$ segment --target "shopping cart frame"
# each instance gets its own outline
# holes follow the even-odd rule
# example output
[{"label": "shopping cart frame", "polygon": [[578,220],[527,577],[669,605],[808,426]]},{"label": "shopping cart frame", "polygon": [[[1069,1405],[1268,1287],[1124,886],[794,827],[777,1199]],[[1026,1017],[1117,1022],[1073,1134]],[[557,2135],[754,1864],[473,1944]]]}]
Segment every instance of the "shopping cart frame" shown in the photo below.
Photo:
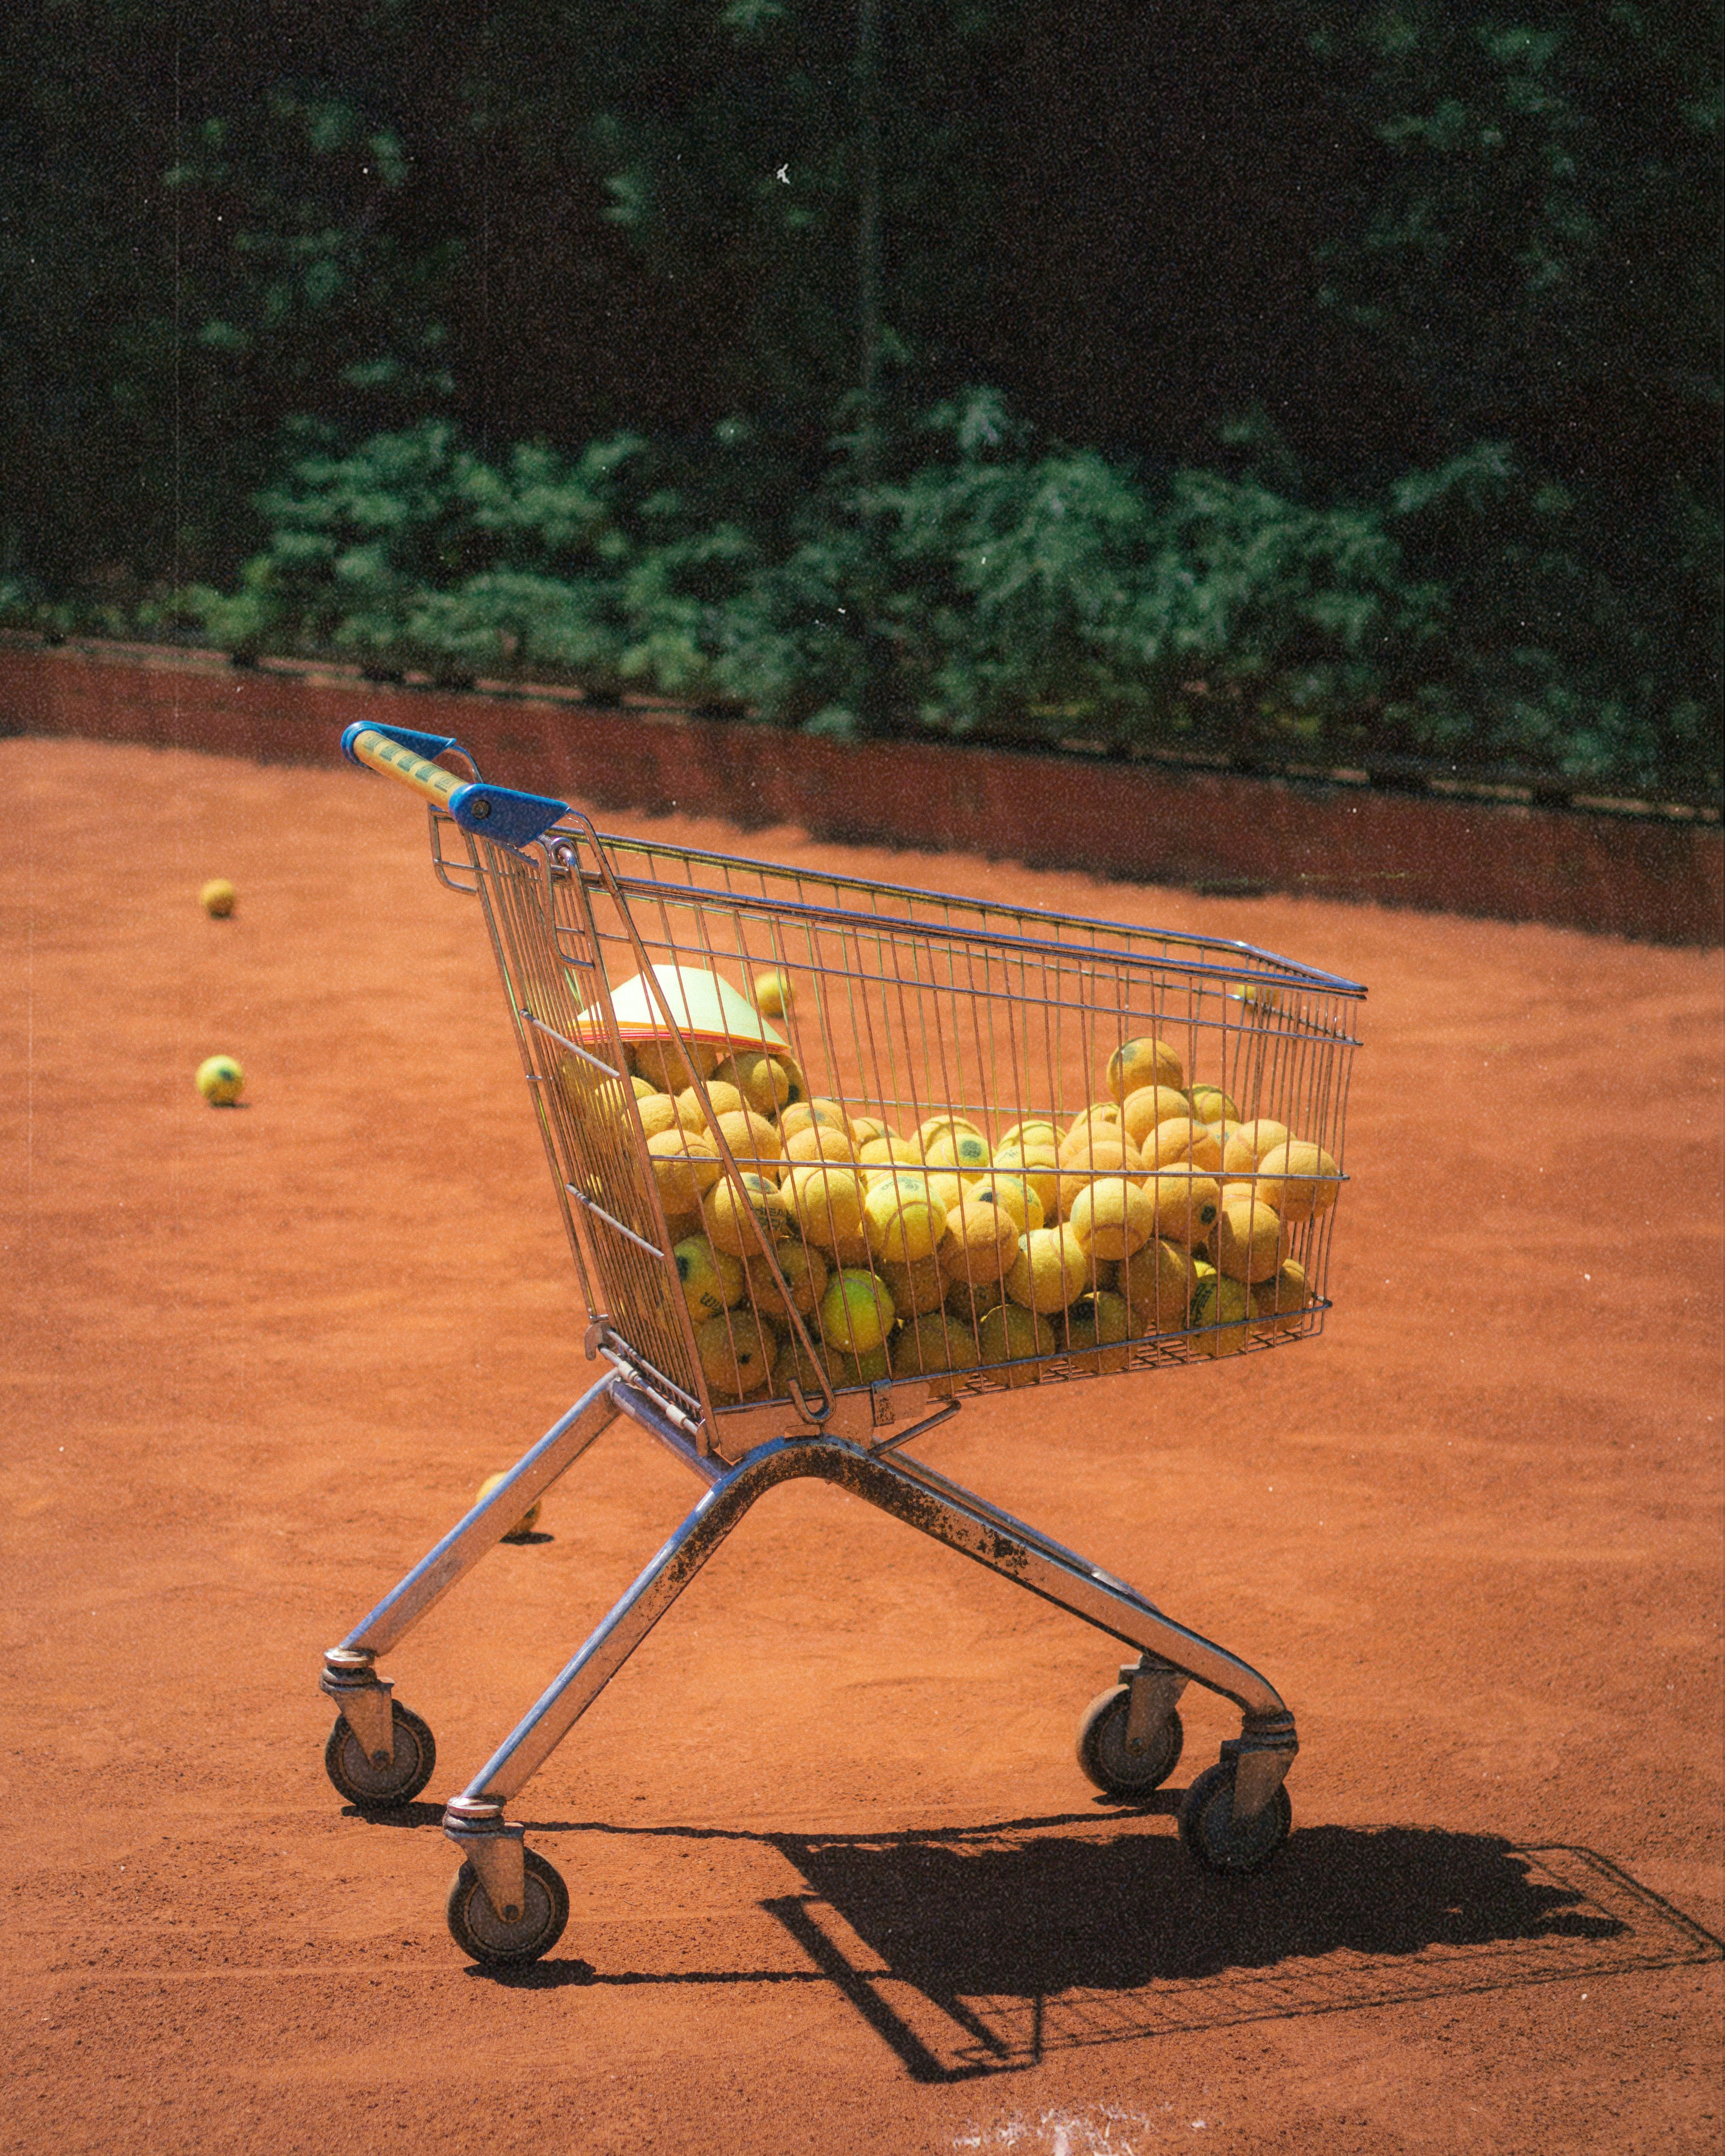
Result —
[{"label": "shopping cart frame", "polygon": [[[760,1496],[790,1480],[809,1477],[834,1485],[1111,1636],[1136,1653],[1081,1722],[1079,1758],[1091,1779],[1121,1799],[1142,1801],[1173,1771],[1183,1742],[1178,1704],[1189,1683],[1228,1700],[1240,1711],[1240,1731],[1188,1790],[1178,1813],[1182,1842],[1210,1869],[1236,1873],[1260,1870],[1286,1840],[1292,1818],[1284,1779],[1299,1747],[1293,1714],[1267,1678],[1221,1646],[1180,1625],[1129,1584],[929,1467],[905,1448],[960,1412],[965,1398],[952,1388],[885,1382],[808,1397],[793,1383],[789,1404],[719,1412],[696,1368],[694,1389],[674,1382],[608,1317],[595,1292],[593,1258],[547,1122],[543,1076],[528,1062],[542,1125],[591,1312],[587,1353],[611,1367],[325,1658],[320,1687],[339,1710],[325,1756],[332,1781],[362,1810],[384,1810],[416,1797],[434,1771],[435,1743],[423,1720],[400,1704],[377,1666],[614,1424],[629,1424],[656,1440],[706,1486],[693,1509],[495,1751],[444,1808],[444,1830],[463,1855],[447,1913],[457,1944],[481,1964],[526,1963],[550,1950],[567,1920],[567,1894],[558,1875],[506,1815],[508,1807]],[[565,875],[582,844],[609,885],[606,839],[562,802],[459,778],[432,757],[460,750],[452,740],[399,728],[361,726],[343,737],[349,757],[403,782],[429,799],[438,873],[458,891],[478,886],[445,865],[439,826],[459,826],[475,865],[499,849],[549,875],[561,848]],[[649,1239],[612,1221],[659,1260],[670,1249],[666,1217],[655,1199]],[[1303,969],[1304,977],[1348,998],[1363,995],[1358,985]],[[486,912],[506,983],[510,968],[489,895]],[[1236,944],[1246,979],[1267,954]],[[624,1067],[614,1023],[608,1052]]]}]

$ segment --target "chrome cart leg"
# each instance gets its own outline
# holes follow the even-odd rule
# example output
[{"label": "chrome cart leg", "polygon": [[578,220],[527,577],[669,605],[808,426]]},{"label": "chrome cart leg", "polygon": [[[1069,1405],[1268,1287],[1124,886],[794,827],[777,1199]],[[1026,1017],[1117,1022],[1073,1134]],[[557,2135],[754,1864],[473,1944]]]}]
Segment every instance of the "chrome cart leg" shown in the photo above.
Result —
[{"label": "chrome cart leg", "polygon": [[435,1603],[506,1534],[511,1526],[616,1418],[621,1379],[614,1373],[589,1389],[524,1457],[492,1493],[465,1517],[340,1645],[326,1652],[319,1687],[336,1703],[339,1714],[326,1749],[326,1768],[339,1793],[362,1810],[382,1810],[409,1802],[427,1785],[435,1765],[435,1743],[426,1722],[393,1700],[391,1683],[376,1676],[375,1660],[398,1643]]},{"label": "chrome cart leg", "polygon": [[[1286,1838],[1281,1779],[1296,1748],[1292,1715],[1266,1679],[1239,1659],[1167,1618],[1129,1586],[916,1461],[865,1453],[845,1442],[826,1440],[778,1440],[762,1445],[718,1479],[473,1781],[445,1807],[444,1833],[463,1850],[473,1885],[455,1884],[467,1921],[457,1942],[481,1960],[519,1960],[538,1953],[493,1902],[481,1927],[470,1922],[476,1896],[487,1893],[485,1866],[511,1867],[500,1892],[514,1892],[513,1859],[488,1845],[520,1831],[505,1824],[504,1811],[758,1498],[783,1481],[809,1476],[829,1481],[1140,1650],[1140,1661],[1122,1673],[1125,1717],[1131,1717],[1131,1690],[1142,1679],[1141,1718],[1165,1724],[1189,1679],[1233,1700],[1243,1711],[1242,1736],[1224,1750],[1225,1800],[1210,1792],[1204,1838],[1187,1843],[1219,1869],[1255,1869]],[[648,1419],[639,1403],[625,1403],[632,1415]],[[1242,1861],[1229,1861],[1214,1853],[1232,1848]],[[501,1941],[506,1951],[490,1951],[486,1940]]]}]

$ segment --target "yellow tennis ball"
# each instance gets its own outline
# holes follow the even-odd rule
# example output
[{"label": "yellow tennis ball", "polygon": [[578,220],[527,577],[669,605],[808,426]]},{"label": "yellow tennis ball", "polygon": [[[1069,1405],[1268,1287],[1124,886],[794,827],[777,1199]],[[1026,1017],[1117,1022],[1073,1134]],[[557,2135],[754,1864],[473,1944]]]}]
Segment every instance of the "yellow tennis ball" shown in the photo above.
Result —
[{"label": "yellow tennis ball", "polygon": [[237,901],[237,891],[232,882],[218,877],[208,881],[201,888],[198,896],[199,902],[208,915],[217,918],[225,918],[233,915]]},{"label": "yellow tennis ball", "polygon": [[1194,1265],[1195,1281],[1189,1322],[1197,1332],[1193,1344],[1202,1353],[1218,1358],[1237,1353],[1248,1345],[1252,1312],[1250,1291],[1244,1283],[1218,1273],[1214,1267],[1201,1260]]},{"label": "yellow tennis ball", "polygon": [[863,1224],[863,1190],[855,1173],[843,1165],[824,1162],[797,1163],[790,1168],[781,1187],[794,1220],[803,1236],[832,1255],[848,1254],[860,1244],[865,1255],[867,1246]]},{"label": "yellow tennis ball", "polygon": [[1224,1194],[1216,1225],[1216,1266],[1221,1274],[1251,1286],[1273,1278],[1281,1263],[1282,1229],[1280,1217],[1261,1196],[1254,1197],[1249,1190],[1235,1194]]},{"label": "yellow tennis ball", "polygon": [[900,1320],[915,1318],[942,1307],[949,1282],[938,1259],[931,1255],[905,1265],[879,1260],[877,1272],[890,1294]]},{"label": "yellow tennis ball", "polygon": [[784,1141],[784,1157],[788,1163],[802,1163],[824,1160],[856,1166],[856,1148],[847,1128],[842,1131],[822,1122],[814,1122],[794,1132]]},{"label": "yellow tennis ball", "polygon": [[968,1179],[986,1175],[991,1165],[991,1150],[987,1139],[972,1129],[954,1127],[933,1138],[925,1149],[925,1160],[931,1169],[950,1168]]},{"label": "yellow tennis ball", "polygon": [[997,1158],[999,1149],[1014,1145],[1045,1146],[1051,1149],[1057,1148],[1061,1134],[1056,1124],[1049,1118],[1033,1117],[1014,1124],[1001,1133],[997,1144]]},{"label": "yellow tennis ball", "polygon": [[821,1298],[818,1312],[823,1335],[828,1344],[850,1356],[860,1357],[881,1346],[896,1318],[890,1291],[874,1274],[857,1269],[843,1268],[832,1276]]},{"label": "yellow tennis ball", "polygon": [[1147,1168],[1162,1168],[1178,1163],[1189,1164],[1208,1173],[1219,1173],[1223,1163],[1223,1147],[1207,1124],[1194,1117],[1168,1119],[1158,1124],[1149,1135],[1143,1156]]},{"label": "yellow tennis ball", "polygon": [[1205,1122],[1213,1122],[1224,1119],[1231,1122],[1240,1122],[1240,1111],[1237,1105],[1226,1092],[1217,1087],[1195,1084],[1189,1091],[1193,1114],[1197,1120]]},{"label": "yellow tennis ball", "polygon": [[1045,1214],[1042,1200],[1027,1177],[997,1169],[968,1189],[968,1202],[991,1205],[1010,1216],[1018,1235],[1045,1225]]},{"label": "yellow tennis ball", "polygon": [[648,1152],[662,1202],[667,1212],[683,1213],[698,1209],[701,1200],[719,1180],[723,1169],[713,1140],[675,1124],[648,1138]]},{"label": "yellow tennis ball", "polygon": [[[891,1375],[897,1379],[967,1372],[977,1368],[981,1357],[970,1329],[943,1312],[934,1312],[918,1316],[914,1322],[901,1326],[891,1342]],[[952,1389],[936,1386],[937,1392]]]},{"label": "yellow tennis ball", "polygon": [[1093,1374],[1117,1373],[1129,1368],[1130,1351],[1123,1343],[1129,1340],[1132,1331],[1130,1308],[1125,1298],[1112,1291],[1101,1290],[1082,1297],[1073,1306],[1067,1320],[1067,1344],[1070,1355],[1078,1367]]},{"label": "yellow tennis ball", "polygon": [[1297,1224],[1322,1214],[1335,1204],[1339,1188],[1340,1171],[1335,1160],[1317,1143],[1296,1140],[1271,1148],[1259,1161],[1258,1194],[1276,1210],[1284,1221]]},{"label": "yellow tennis ball", "polygon": [[217,1055],[206,1059],[198,1067],[194,1079],[198,1091],[213,1106],[232,1106],[237,1101],[246,1083],[243,1069],[232,1056]]},{"label": "yellow tennis ball", "polygon": [[947,1312],[974,1333],[986,1312],[1000,1305],[1005,1298],[1004,1273],[988,1276],[978,1274],[949,1277],[943,1306]]},{"label": "yellow tennis ball", "polygon": [[787,1144],[794,1134],[818,1122],[855,1140],[850,1122],[841,1103],[832,1099],[817,1096],[790,1101],[779,1112],[778,1125],[782,1138]]},{"label": "yellow tennis ball", "polygon": [[[541,1502],[536,1500],[526,1511],[501,1537],[504,1542],[515,1543],[525,1541],[531,1536],[541,1514]],[[478,1490],[475,1501],[475,1507],[483,1502],[506,1481],[507,1473],[500,1472],[486,1477]]]},{"label": "yellow tennis ball", "polygon": [[701,1368],[715,1396],[737,1401],[767,1389],[779,1345],[774,1330],[745,1309],[732,1309],[708,1320],[696,1329],[695,1340]]},{"label": "yellow tennis ball", "polygon": [[1034,1230],[1020,1240],[1018,1257],[1005,1276],[1006,1293],[1014,1302],[1041,1315],[1065,1309],[1088,1286],[1090,1270],[1087,1252],[1069,1224]]},{"label": "yellow tennis ball", "polygon": [[1059,1201],[1060,1183],[1060,1163],[1056,1147],[1040,1142],[1018,1142],[997,1148],[993,1158],[991,1180],[998,1183],[1004,1177],[1023,1183],[1033,1192],[1045,1219],[1054,1214]]},{"label": "yellow tennis ball", "polygon": [[741,1175],[741,1194],[727,1176],[720,1178],[707,1195],[702,1209],[706,1233],[716,1250],[747,1260],[757,1255],[763,1240],[773,1243],[792,1235],[795,1223],[789,1204],[776,1184],[760,1173],[745,1170]]},{"label": "yellow tennis ball", "polygon": [[1123,1101],[1129,1094],[1144,1086],[1162,1086],[1180,1090],[1184,1086],[1184,1071],[1180,1058],[1167,1043],[1154,1036],[1141,1036],[1123,1043],[1109,1059],[1106,1074],[1108,1090],[1117,1101]]},{"label": "yellow tennis ball", "polygon": [[1099,1178],[1117,1183],[1142,1178],[1147,1164],[1123,1132],[1096,1129],[1085,1132],[1081,1142],[1064,1150],[1057,1190],[1058,1216],[1069,1219],[1071,1209],[1085,1188]]},{"label": "yellow tennis ball", "polygon": [[1185,1329],[1196,1277],[1194,1264],[1188,1250],[1178,1243],[1158,1237],[1141,1248],[1118,1270],[1118,1286],[1132,1315],[1135,1331],[1153,1334]]},{"label": "yellow tennis ball", "polygon": [[744,1259],[748,1295],[757,1312],[775,1321],[788,1322],[792,1308],[805,1317],[814,1315],[828,1284],[830,1269],[823,1253],[797,1240],[779,1240],[772,1243],[771,1255],[780,1278],[776,1279],[764,1252]]},{"label": "yellow tennis ball", "polygon": [[752,984],[753,998],[757,1009],[767,1019],[782,1019],[787,1016],[793,1006],[795,998],[792,983],[788,977],[779,971],[767,971],[755,976]]},{"label": "yellow tennis ball", "polygon": [[1055,1333],[1047,1318],[1013,1301],[999,1303],[983,1315],[976,1329],[980,1366],[1017,1365],[1001,1373],[1009,1389],[1039,1383],[1041,1372],[1030,1358],[1047,1358],[1059,1352]]},{"label": "yellow tennis ball", "polygon": [[1270,1118],[1260,1118],[1234,1126],[1224,1138],[1222,1166],[1226,1175],[1247,1176],[1255,1171],[1264,1155],[1279,1145],[1286,1144],[1291,1135],[1286,1126]]},{"label": "yellow tennis ball", "polygon": [[776,1175],[779,1171],[784,1151],[777,1126],[752,1110],[742,1108],[719,1116],[714,1134],[730,1151],[738,1167]]},{"label": "yellow tennis ball", "polygon": [[1189,1248],[1207,1240],[1214,1228],[1219,1210],[1222,1193],[1217,1181],[1193,1171],[1189,1166],[1164,1168],[1147,1177],[1143,1186],[1154,1205],[1156,1235]]},{"label": "yellow tennis ball", "polygon": [[1285,1260],[1272,1278],[1252,1289],[1251,1300],[1253,1319],[1266,1322],[1278,1333],[1299,1330],[1311,1297],[1306,1270],[1295,1260]]},{"label": "yellow tennis ball", "polygon": [[706,1101],[693,1086],[685,1087],[675,1096],[680,1120],[689,1128],[711,1128],[714,1121],[731,1113],[747,1111],[739,1090],[716,1080],[705,1081]]},{"label": "yellow tennis ball", "polygon": [[1093,1257],[1111,1260],[1127,1258],[1153,1238],[1156,1216],[1153,1202],[1139,1184],[1123,1177],[1106,1176],[1093,1181],[1078,1193],[1067,1215],[1073,1231]]},{"label": "yellow tennis ball", "polygon": [[757,1050],[740,1050],[718,1064],[710,1075],[737,1089],[746,1106],[772,1119],[796,1096],[790,1074],[783,1061]]},{"label": "yellow tennis ball", "polygon": [[943,1270],[952,1279],[971,1274],[999,1275],[1015,1260],[1020,1229],[1016,1217],[1009,1209],[979,1194],[975,1186],[964,1187],[947,1211],[944,1231],[936,1251]]},{"label": "yellow tennis ball", "polygon": [[697,1323],[715,1317],[739,1301],[745,1288],[745,1269],[736,1256],[715,1248],[707,1236],[697,1235],[676,1242],[672,1255],[687,1307]]},{"label": "yellow tennis ball", "polygon": [[691,1063],[696,1073],[704,1079],[712,1075],[721,1051],[711,1044],[693,1040],[681,1045],[670,1038],[655,1038],[634,1043],[629,1051],[632,1069],[660,1091],[675,1096],[690,1086],[689,1068]]},{"label": "yellow tennis ball", "polygon": [[947,1229],[947,1209],[920,1177],[922,1190],[903,1188],[896,1178],[883,1177],[872,1183],[864,1199],[864,1229],[872,1253],[887,1262],[908,1265],[932,1255]]},{"label": "yellow tennis ball", "polygon": [[1191,1106],[1184,1093],[1163,1085],[1142,1087],[1127,1096],[1122,1105],[1121,1122],[1132,1142],[1143,1151],[1149,1133],[1164,1122],[1191,1119]]}]

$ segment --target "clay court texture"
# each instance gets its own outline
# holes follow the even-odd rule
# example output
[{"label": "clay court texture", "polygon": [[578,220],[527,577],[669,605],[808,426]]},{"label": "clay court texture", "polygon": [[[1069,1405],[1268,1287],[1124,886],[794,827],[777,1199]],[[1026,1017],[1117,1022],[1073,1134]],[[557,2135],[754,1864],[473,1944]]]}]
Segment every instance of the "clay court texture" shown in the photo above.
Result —
[{"label": "clay court texture", "polygon": [[[1366,983],[1324,1334],[1273,1354],[988,1397],[924,1441],[930,1462],[1110,1568],[1266,1671],[1300,1717],[1292,1840],[1260,1876],[1219,1878],[1180,1853],[1178,1794],[1237,1724],[1189,1692],[1186,1762],[1144,1811],[1099,1798],[1073,1761],[1074,1725],[1120,1661],[1115,1643],[834,1489],[793,1484],[752,1512],[529,1788],[516,1815],[570,1883],[572,1920],[548,1959],[519,1974],[481,1974],[448,1937],[440,1803],[475,1771],[699,1494],[674,1460],[620,1424],[548,1496],[537,1541],[495,1550],[384,1668],[438,1736],[439,1778],[418,1804],[367,1820],[324,1777],[320,1657],[591,1381],[579,1298],[478,907],[434,881],[419,806],[371,775],[69,739],[4,740],[8,1314],[3,1784],[10,1826],[1,2148],[39,2152],[499,2148],[759,2156],[1148,2156],[1153,2150],[1642,2152],[1714,2148],[1721,2129],[1721,963],[1718,952],[1301,897],[1233,898],[616,810],[611,828],[1065,911],[1241,937]],[[207,1106],[192,1075],[215,1052],[245,1065],[243,1105]],[[232,919],[208,918],[196,894],[218,875],[239,888]]]}]

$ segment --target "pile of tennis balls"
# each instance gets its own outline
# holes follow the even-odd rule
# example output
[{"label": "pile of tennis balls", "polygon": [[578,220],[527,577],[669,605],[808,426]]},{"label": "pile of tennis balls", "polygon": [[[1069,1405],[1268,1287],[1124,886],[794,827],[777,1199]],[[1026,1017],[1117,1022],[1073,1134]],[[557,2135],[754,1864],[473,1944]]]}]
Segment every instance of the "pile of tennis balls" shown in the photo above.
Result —
[{"label": "pile of tennis balls", "polygon": [[[718,1402],[819,1394],[824,1374],[836,1389],[922,1377],[947,1392],[966,1373],[993,1366],[1009,1387],[1037,1383],[1046,1358],[1096,1374],[1126,1368],[1134,1340],[1183,1333],[1196,1351],[1222,1357],[1245,1348],[1254,1333],[1298,1329],[1310,1305],[1305,1270],[1288,1253],[1294,1232],[1335,1202],[1337,1165],[1322,1148],[1266,1117],[1245,1121],[1219,1088],[1188,1084],[1179,1057],[1163,1040],[1148,1036],[1123,1043],[1107,1060],[1105,1095],[1066,1122],[1028,1119],[992,1134],[963,1115],[935,1115],[909,1132],[810,1092],[794,1056],[759,1049],[692,1046],[704,1087],[690,1086],[682,1050],[668,1041],[636,1045],[629,1076],[706,1384]],[[622,1115],[623,1090],[565,1069],[563,1090],[583,1116]],[[778,978],[755,985],[758,1007],[782,1015],[789,990]],[[790,1318],[793,1310],[820,1353],[817,1369]],[[741,1188],[724,1171],[719,1137],[737,1165]]]}]

